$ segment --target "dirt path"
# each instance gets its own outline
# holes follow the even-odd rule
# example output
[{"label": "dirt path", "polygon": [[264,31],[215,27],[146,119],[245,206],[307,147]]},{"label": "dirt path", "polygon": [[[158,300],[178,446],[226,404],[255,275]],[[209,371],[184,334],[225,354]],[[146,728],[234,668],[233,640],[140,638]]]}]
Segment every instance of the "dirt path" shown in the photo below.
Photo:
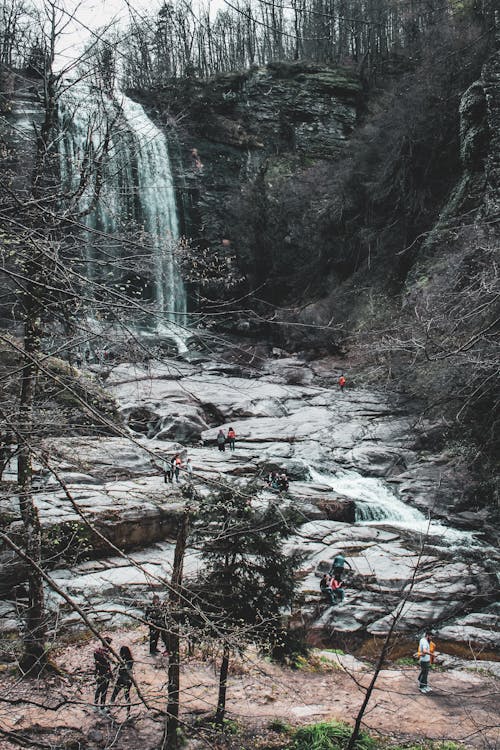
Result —
[{"label": "dirt path", "polygon": [[[0,727],[9,730],[27,730],[37,727],[37,742],[85,735],[90,747],[103,748],[113,743],[115,750],[139,750],[155,747],[161,734],[161,717],[155,710],[147,710],[133,694],[132,723],[123,726],[125,707],[113,707],[114,722],[93,710],[93,642],[65,648],[57,653],[57,663],[67,671],[67,677],[28,683],[4,676],[1,680],[2,698],[27,698],[39,704],[52,706],[53,711],[20,703],[12,707],[0,702]],[[418,692],[416,666],[382,671],[365,719],[365,727],[371,731],[399,738],[449,739],[462,742],[471,747],[496,747],[500,738],[498,723],[498,683],[491,675],[452,670],[433,673],[431,682],[434,692],[426,697]],[[364,695],[361,685],[367,685],[371,675],[356,659],[318,651],[314,657],[314,671],[284,669],[251,653],[244,659],[235,659],[228,688],[227,717],[259,730],[265,728],[273,719],[299,724],[331,719],[352,722]],[[152,709],[164,709],[167,658],[163,656],[151,657],[143,633],[139,631],[112,634],[114,644],[129,643],[135,658],[134,674],[144,696]],[[217,677],[213,663],[194,660],[184,663],[182,681],[184,718],[214,710],[217,696]],[[16,746],[0,738],[0,750],[10,750]]]}]

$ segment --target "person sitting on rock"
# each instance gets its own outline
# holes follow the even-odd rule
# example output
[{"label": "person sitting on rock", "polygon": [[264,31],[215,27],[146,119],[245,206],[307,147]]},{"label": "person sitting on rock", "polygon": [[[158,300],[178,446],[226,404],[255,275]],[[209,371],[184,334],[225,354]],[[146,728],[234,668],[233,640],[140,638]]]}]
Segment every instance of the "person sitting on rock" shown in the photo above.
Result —
[{"label": "person sitting on rock", "polygon": [[283,473],[279,475],[278,480],[278,489],[281,491],[287,492],[289,488],[289,482],[286,473],[283,472]]},{"label": "person sitting on rock", "polygon": [[221,428],[219,431],[216,439],[219,451],[224,452],[225,452],[225,449],[226,437],[223,430]]},{"label": "person sitting on rock", "polygon": [[280,489],[279,478],[279,476],[277,472],[271,472],[269,475],[268,480],[268,484],[271,489],[278,490]]},{"label": "person sitting on rock", "polygon": [[335,597],[334,593],[331,588],[330,583],[330,577],[326,572],[320,580],[320,588],[322,595],[329,600],[331,604],[335,604]]},{"label": "person sitting on rock", "polygon": [[344,600],[344,595],[343,582],[339,579],[332,577],[330,581],[330,587],[334,598],[332,603],[340,602],[341,604]]}]

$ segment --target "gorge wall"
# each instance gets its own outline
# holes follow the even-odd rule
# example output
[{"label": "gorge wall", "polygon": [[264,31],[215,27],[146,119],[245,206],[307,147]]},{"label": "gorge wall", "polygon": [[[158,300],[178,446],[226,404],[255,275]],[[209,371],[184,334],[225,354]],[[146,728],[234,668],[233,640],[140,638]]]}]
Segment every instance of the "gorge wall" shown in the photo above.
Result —
[{"label": "gorge wall", "polygon": [[[495,330],[498,307],[498,164],[499,48],[478,46],[459,55],[446,41],[437,59],[395,60],[396,74],[367,92],[354,71],[290,62],[216,78],[204,83],[194,80],[177,82],[142,97],[164,122],[175,141],[178,193],[184,216],[184,231],[193,245],[185,268],[194,306],[244,297],[244,313],[235,304],[229,317],[219,316],[227,330],[236,323],[287,350],[307,351],[309,357],[327,351],[345,356],[344,364],[358,382],[382,383],[416,397],[442,427],[434,432],[432,450],[448,445],[459,457],[460,465],[479,477],[464,504],[497,506],[496,459],[497,429],[492,415],[498,398]],[[249,305],[247,292],[256,292]],[[262,319],[273,320],[263,329]]]}]

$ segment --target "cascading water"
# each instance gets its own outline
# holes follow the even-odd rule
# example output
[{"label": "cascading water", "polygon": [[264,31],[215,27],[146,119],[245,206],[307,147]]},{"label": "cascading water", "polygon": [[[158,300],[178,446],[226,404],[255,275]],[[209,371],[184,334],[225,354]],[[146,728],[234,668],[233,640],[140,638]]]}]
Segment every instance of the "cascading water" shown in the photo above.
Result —
[{"label": "cascading water", "polygon": [[[113,285],[137,303],[139,311],[145,303],[155,330],[173,332],[172,322],[184,323],[186,296],[175,255],[179,233],[174,184],[165,134],[149,119],[141,106],[119,92],[97,103],[95,91],[79,83],[70,87],[61,99],[59,116],[60,126],[59,152],[62,183],[66,190],[78,191],[82,169],[93,164],[93,174],[78,200],[84,223],[89,231],[85,233],[86,274],[91,280]],[[95,179],[101,179],[102,184],[97,201],[93,199]],[[102,164],[102,180],[97,174]],[[110,136],[105,149],[107,128]]]},{"label": "cascading water", "polygon": [[382,481],[376,478],[363,477],[355,471],[339,470],[333,475],[322,474],[314,470],[310,470],[310,475],[314,482],[329,486],[337,492],[356,501],[355,519],[357,523],[372,524],[383,523],[403,529],[407,529],[423,536],[434,537],[439,536],[447,543],[473,543],[473,538],[471,534],[442,525],[429,519],[420,511],[404,504]]}]

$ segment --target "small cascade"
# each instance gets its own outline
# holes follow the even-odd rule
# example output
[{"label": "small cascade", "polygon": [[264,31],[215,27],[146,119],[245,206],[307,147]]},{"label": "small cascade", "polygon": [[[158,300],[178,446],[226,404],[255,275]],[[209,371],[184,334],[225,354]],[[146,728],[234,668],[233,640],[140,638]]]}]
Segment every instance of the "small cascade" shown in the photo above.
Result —
[{"label": "small cascade", "polygon": [[422,512],[403,503],[381,479],[365,477],[354,471],[339,470],[333,475],[322,474],[314,470],[310,470],[311,479],[315,482],[329,486],[336,492],[356,501],[355,519],[357,523],[368,525],[384,524],[402,529],[406,529],[422,536],[435,537],[439,536],[446,543],[473,543],[473,538],[470,533],[450,528],[427,518]]},{"label": "small cascade", "polygon": [[[172,334],[172,322],[185,323],[186,295],[176,259],[179,231],[173,178],[165,134],[149,119],[142,106],[119,92],[98,101],[96,92],[86,85],[78,84],[70,87],[62,98],[59,115],[61,129],[59,155],[62,183],[66,190],[79,191],[81,170],[92,164],[92,174],[78,199],[83,221],[90,231],[85,233],[85,252],[86,276],[94,282],[110,284],[136,303],[139,319],[143,310],[149,313],[147,324],[148,329]],[[97,201],[92,197],[96,179],[101,179],[102,185]],[[102,164],[102,178],[97,172]],[[180,328],[175,334],[182,339]],[[107,129],[109,141],[106,150]]]}]

